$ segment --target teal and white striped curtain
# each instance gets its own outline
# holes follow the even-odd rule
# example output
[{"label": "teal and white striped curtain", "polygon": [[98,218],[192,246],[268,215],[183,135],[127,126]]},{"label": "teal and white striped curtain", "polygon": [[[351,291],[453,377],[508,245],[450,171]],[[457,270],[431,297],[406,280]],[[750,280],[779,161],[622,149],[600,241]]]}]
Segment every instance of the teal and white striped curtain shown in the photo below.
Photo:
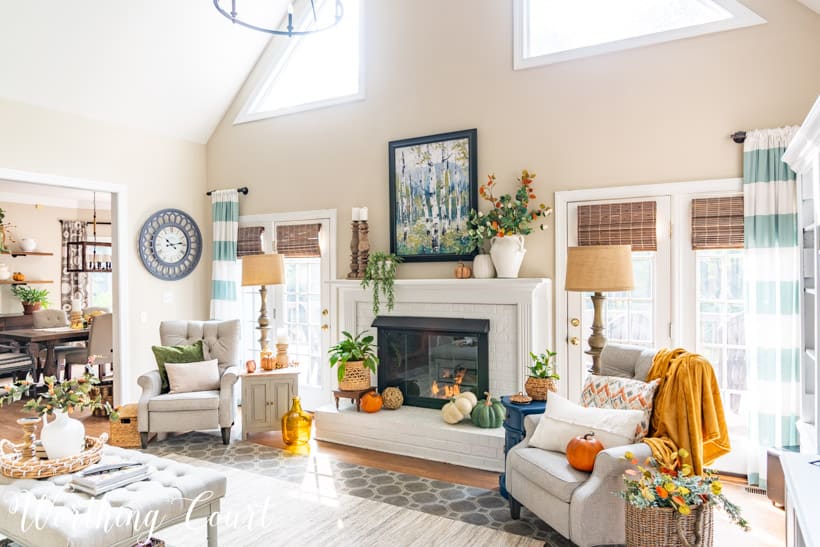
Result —
[{"label": "teal and white striped curtain", "polygon": [[796,425],[799,413],[799,251],[797,220],[796,176],[781,159],[798,127],[783,128],[748,132],[744,145],[744,161],[743,165],[745,258],[744,263],[746,310],[745,314],[749,425],[748,478],[750,483],[766,488],[766,447],[798,445]]},{"label": "teal and white striped curtain", "polygon": [[210,315],[211,319],[225,320],[239,318],[238,284],[239,276],[239,269],[237,259],[237,249],[239,210],[239,198],[236,189],[215,191],[211,193],[212,203],[213,237],[212,288]]}]

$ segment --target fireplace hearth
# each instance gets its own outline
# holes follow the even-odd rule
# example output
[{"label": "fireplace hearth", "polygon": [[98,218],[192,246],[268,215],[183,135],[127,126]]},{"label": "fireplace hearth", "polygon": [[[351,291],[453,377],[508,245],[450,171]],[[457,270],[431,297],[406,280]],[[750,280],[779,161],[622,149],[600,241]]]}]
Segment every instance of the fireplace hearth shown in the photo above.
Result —
[{"label": "fireplace hearth", "polygon": [[398,387],[403,393],[406,405],[439,409],[450,398],[464,391],[472,391],[480,398],[489,387],[488,368],[488,334],[491,326],[488,320],[480,319],[380,316],[372,322],[378,333],[378,387],[381,392],[387,387]]}]

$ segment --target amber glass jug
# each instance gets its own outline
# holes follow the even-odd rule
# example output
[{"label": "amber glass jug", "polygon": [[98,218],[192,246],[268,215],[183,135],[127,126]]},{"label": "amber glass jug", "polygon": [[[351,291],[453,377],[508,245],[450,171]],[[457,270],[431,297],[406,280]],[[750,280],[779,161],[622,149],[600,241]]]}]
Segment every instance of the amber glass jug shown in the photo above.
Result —
[{"label": "amber glass jug", "polygon": [[290,409],[282,418],[282,435],[284,443],[289,446],[299,446],[309,444],[312,421],[312,416],[302,410],[299,397],[295,395],[292,399],[292,405]]}]

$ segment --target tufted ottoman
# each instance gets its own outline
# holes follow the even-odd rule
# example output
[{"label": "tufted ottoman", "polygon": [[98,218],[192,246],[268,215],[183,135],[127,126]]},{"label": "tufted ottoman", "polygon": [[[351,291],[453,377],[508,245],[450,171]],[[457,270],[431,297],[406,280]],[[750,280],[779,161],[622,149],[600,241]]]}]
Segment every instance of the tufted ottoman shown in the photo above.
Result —
[{"label": "tufted ottoman", "polygon": [[96,498],[74,491],[67,487],[71,475],[59,476],[44,480],[0,478],[0,533],[26,546],[56,547],[60,546],[87,547],[130,546],[161,529],[184,521],[188,518],[207,518],[207,546],[217,546],[217,522],[220,500],[225,494],[227,481],[225,476],[217,472],[134,451],[105,446],[101,463],[108,464],[123,461],[135,461],[145,463],[151,467],[150,479],[116,489]]}]

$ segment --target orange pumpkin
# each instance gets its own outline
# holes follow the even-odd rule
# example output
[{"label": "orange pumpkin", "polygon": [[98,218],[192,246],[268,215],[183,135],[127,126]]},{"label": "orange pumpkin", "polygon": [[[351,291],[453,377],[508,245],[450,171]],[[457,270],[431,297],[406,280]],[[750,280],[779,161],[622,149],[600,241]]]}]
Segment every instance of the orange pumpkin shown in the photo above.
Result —
[{"label": "orange pumpkin", "polygon": [[371,413],[379,411],[383,406],[383,397],[373,390],[363,395],[360,400],[360,408],[366,412]]},{"label": "orange pumpkin", "polygon": [[459,262],[455,270],[455,274],[456,278],[461,279],[465,279],[470,278],[472,274],[472,270],[462,262]]},{"label": "orange pumpkin", "polygon": [[593,468],[596,455],[604,448],[600,441],[595,437],[593,431],[584,435],[573,438],[568,444],[566,450],[567,459],[571,466],[581,471],[590,472]]}]

